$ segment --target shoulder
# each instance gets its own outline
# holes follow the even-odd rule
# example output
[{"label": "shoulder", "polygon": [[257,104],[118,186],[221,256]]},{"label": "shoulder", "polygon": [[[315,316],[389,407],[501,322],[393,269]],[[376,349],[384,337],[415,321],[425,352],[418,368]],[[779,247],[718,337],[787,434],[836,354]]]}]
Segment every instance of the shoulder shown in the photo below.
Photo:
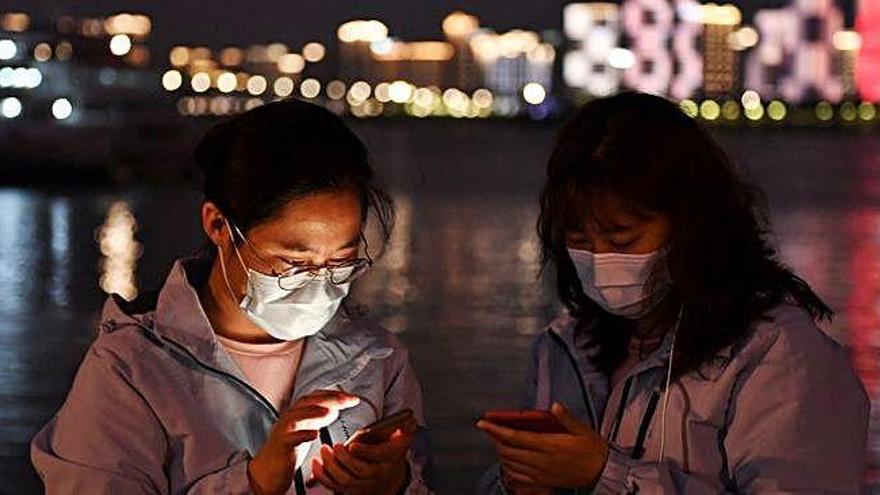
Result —
[{"label": "shoulder", "polygon": [[849,357],[844,347],[837,342],[821,329],[805,310],[797,306],[789,304],[782,304],[768,312],[758,321],[740,344],[735,346],[737,355],[743,355],[758,358],[763,362],[820,362],[826,364],[844,365],[849,366]]},{"label": "shoulder", "polygon": [[791,391],[800,390],[804,392],[821,393],[825,391],[839,398],[848,397],[861,400],[865,397],[864,388],[853,367],[849,351],[820,328],[802,308],[789,304],[783,304],[768,312],[763,319],[755,324],[752,330],[741,343],[734,346],[731,363],[738,363],[733,367],[751,377],[759,368],[765,378],[773,377],[772,382]]},{"label": "shoulder", "polygon": [[340,315],[339,323],[328,337],[345,341],[349,344],[371,354],[389,353],[405,359],[408,355],[408,350],[399,337],[384,327],[373,317],[365,307],[359,306],[352,308],[345,308],[344,314]]}]

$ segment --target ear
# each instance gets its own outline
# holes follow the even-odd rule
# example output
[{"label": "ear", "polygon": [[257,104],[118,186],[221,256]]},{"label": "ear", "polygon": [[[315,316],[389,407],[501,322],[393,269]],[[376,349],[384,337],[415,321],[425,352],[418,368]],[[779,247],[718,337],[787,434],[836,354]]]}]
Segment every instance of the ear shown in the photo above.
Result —
[{"label": "ear", "polygon": [[227,227],[225,216],[215,204],[209,201],[207,201],[202,204],[201,215],[203,230],[214,245],[226,246],[231,242],[229,229]]}]

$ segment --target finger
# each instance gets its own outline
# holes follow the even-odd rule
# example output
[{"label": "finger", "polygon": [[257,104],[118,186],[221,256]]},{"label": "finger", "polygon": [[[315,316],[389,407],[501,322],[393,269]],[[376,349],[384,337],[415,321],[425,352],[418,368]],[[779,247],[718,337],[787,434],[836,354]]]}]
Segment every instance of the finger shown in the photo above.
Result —
[{"label": "finger", "polygon": [[486,420],[479,420],[476,426],[490,435],[496,440],[507,445],[514,446],[530,450],[544,450],[545,446],[545,442],[542,434],[503,427]]},{"label": "finger", "polygon": [[511,470],[536,478],[541,474],[541,470],[534,466],[517,461],[501,457],[500,462],[505,472]]},{"label": "finger", "polygon": [[326,475],[348,491],[355,489],[360,489],[364,488],[368,485],[367,481],[359,478],[349,471],[336,459],[334,451],[330,447],[325,445],[321,450],[321,457],[324,471]]},{"label": "finger", "polygon": [[318,483],[319,483],[329,490],[335,493],[337,492],[341,492],[344,488],[338,485],[337,482],[328,476],[321,463],[318,459],[312,459],[312,477],[308,484],[311,487]]},{"label": "finger", "polygon": [[341,410],[356,406],[360,403],[360,397],[340,391],[328,390],[320,390],[311,393],[301,398],[295,405],[303,404],[318,405],[329,408]]},{"label": "finger", "polygon": [[527,474],[520,472],[515,469],[511,469],[507,468],[506,471],[507,476],[512,480],[518,485],[533,486],[537,486],[538,482],[531,476]]},{"label": "finger", "polygon": [[578,435],[586,435],[593,432],[590,428],[581,421],[575,417],[560,403],[556,402],[551,406],[551,412],[557,419],[571,434]]},{"label": "finger", "polygon": [[349,471],[359,478],[368,479],[372,479],[376,477],[377,473],[377,464],[373,464],[362,460],[354,456],[347,448],[340,444],[336,444],[333,448],[335,456],[338,462]]},{"label": "finger", "polygon": [[277,423],[284,425],[282,428],[286,431],[303,430],[319,429],[321,426],[315,427],[315,424],[319,424],[330,414],[330,410],[321,406],[311,405],[307,405],[292,409],[282,414]]},{"label": "finger", "polygon": [[412,439],[410,435],[402,434],[395,437],[393,436],[389,441],[378,444],[366,444],[356,441],[351,444],[349,448],[352,454],[362,460],[375,463],[393,462],[404,457],[409,449]]},{"label": "finger", "polygon": [[540,470],[542,466],[546,465],[545,458],[545,453],[541,452],[536,452],[509,446],[501,444],[497,446],[497,450],[499,458],[504,461],[510,460],[515,462],[532,466]]},{"label": "finger", "polygon": [[298,431],[288,432],[281,436],[281,442],[290,447],[294,447],[307,442],[315,440],[318,436],[318,431],[314,430],[296,430]]}]

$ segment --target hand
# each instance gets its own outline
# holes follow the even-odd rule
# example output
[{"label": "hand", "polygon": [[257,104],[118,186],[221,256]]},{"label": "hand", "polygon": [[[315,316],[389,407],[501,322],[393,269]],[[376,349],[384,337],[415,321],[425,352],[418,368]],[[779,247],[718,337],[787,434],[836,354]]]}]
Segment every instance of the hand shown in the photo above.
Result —
[{"label": "hand", "polygon": [[339,411],[357,405],[360,401],[358,397],[336,391],[324,390],[314,392],[303,397],[299,400],[277,420],[264,444],[248,466],[248,474],[251,487],[257,495],[272,495],[285,493],[290,487],[296,466],[296,446],[314,440],[318,435],[318,430],[330,424],[338,418]]},{"label": "hand", "polygon": [[407,479],[407,464],[406,455],[412,444],[417,427],[417,423],[413,420],[393,434],[389,440],[380,444],[366,444],[355,441],[348,445],[338,444],[331,448],[326,445],[322,447],[320,460],[316,459],[312,460],[312,471],[314,478],[310,480],[310,484],[320,483],[335,493],[363,495],[394,495],[398,493]]},{"label": "hand", "polygon": [[510,477],[502,465],[500,470],[501,474],[501,482],[507,492],[513,495],[553,495],[553,489],[548,487],[544,487],[536,485],[517,482],[510,478]]},{"label": "hand", "polygon": [[495,443],[505,476],[512,482],[514,488],[519,487],[528,490],[556,488],[576,488],[594,485],[604,468],[608,455],[609,447],[606,441],[587,426],[571,415],[561,404],[555,403],[551,409],[552,413],[570,433],[564,434],[548,434],[509,429],[481,419],[476,426],[491,436]]}]

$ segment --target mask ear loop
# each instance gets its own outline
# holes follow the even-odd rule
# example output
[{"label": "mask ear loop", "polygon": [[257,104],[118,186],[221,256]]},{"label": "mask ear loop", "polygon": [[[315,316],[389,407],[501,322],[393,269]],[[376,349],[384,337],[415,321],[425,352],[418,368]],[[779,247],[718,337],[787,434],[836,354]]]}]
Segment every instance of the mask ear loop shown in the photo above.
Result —
[{"label": "mask ear loop", "polygon": [[[217,247],[218,251],[218,255],[220,258],[221,271],[223,276],[232,301],[238,304],[239,302],[237,297],[236,297],[229,280],[227,270],[225,264],[225,257],[221,246],[218,243]],[[230,234],[230,239],[233,245],[233,249],[243,268],[247,277],[249,276],[247,267],[235,245],[234,237],[235,235],[228,220],[224,218],[224,221]]]},{"label": "mask ear loop", "polygon": [[672,339],[669,356],[669,363],[667,368],[667,372],[661,419],[661,439],[658,463],[663,463],[665,458],[667,411],[668,411],[670,387],[671,386],[674,355],[677,332],[681,321],[683,310],[683,304],[679,311],[675,326],[673,329]]}]

